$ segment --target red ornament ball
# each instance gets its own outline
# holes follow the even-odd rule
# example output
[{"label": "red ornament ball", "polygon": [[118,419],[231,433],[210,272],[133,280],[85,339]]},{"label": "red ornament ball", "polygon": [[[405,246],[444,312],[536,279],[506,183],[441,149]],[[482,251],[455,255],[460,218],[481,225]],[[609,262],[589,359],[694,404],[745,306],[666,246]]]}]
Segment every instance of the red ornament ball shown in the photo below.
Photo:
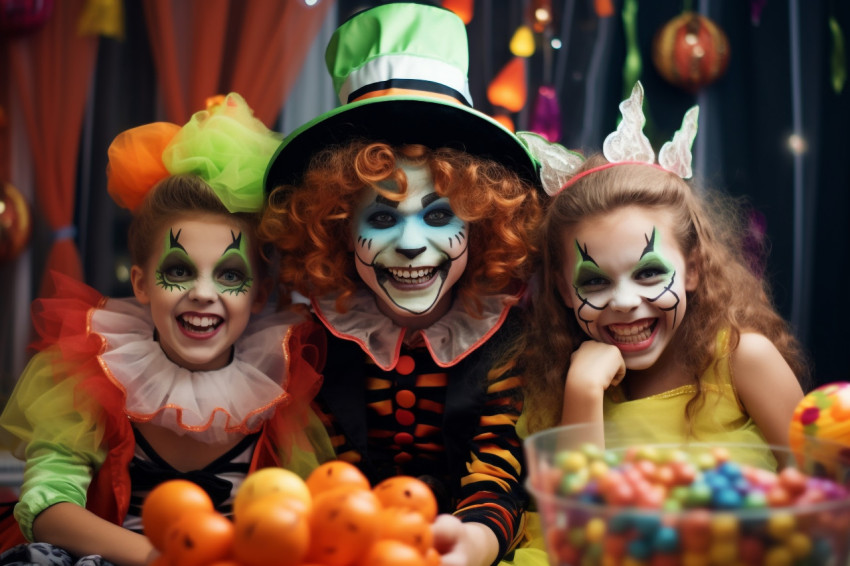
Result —
[{"label": "red ornament ball", "polygon": [[652,58],[656,69],[668,82],[689,92],[694,93],[722,76],[728,65],[730,50],[728,39],[724,32],[711,19],[696,13],[686,11],[664,25],[656,34],[653,41]]},{"label": "red ornament ball", "polygon": [[0,262],[13,259],[25,248],[29,241],[32,229],[32,220],[30,208],[20,191],[9,183],[0,184]]},{"label": "red ornament ball", "polygon": [[53,0],[0,0],[0,32],[7,33],[11,35],[32,32],[42,27],[50,18],[53,12]]}]

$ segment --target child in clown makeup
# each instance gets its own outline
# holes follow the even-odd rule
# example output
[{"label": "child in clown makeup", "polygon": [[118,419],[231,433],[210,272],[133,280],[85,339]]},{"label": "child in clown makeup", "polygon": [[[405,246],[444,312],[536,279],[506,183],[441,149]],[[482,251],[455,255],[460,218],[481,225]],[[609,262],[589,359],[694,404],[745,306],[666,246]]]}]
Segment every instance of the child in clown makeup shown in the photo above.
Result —
[{"label": "child in clown makeup", "polygon": [[451,289],[462,275],[467,265],[468,242],[467,237],[468,225],[454,214],[447,198],[435,192],[430,175],[425,165],[400,160],[399,165],[407,180],[408,191],[402,200],[390,184],[366,191],[354,214],[356,219],[354,251],[355,267],[360,278],[378,298],[377,305],[380,311],[403,326],[418,328],[429,326],[449,310],[452,300]]},{"label": "child in clown makeup", "polygon": [[616,443],[611,430],[635,442],[734,441],[787,445],[788,426],[807,374],[799,345],[771,304],[766,283],[751,273],[741,255],[741,235],[734,206],[716,194],[698,194],[682,178],[653,164],[609,163],[601,156],[594,156],[550,202],[539,229],[544,247],[541,274],[533,296],[533,319],[527,339],[527,415],[531,431],[558,424],[599,423],[597,439],[603,434],[602,422],[608,427],[607,444]]},{"label": "child in clown makeup", "polygon": [[[141,505],[151,489],[168,479],[185,478],[205,489],[219,513],[230,514],[234,495],[247,474],[261,466],[284,465],[305,476],[319,462],[321,443],[311,438],[311,425],[322,439],[324,426],[307,408],[320,378],[309,361],[319,352],[306,344],[317,326],[302,314],[263,309],[273,284],[260,252],[256,231],[260,207],[235,205],[230,198],[240,183],[252,182],[262,204],[262,172],[279,138],[258,127],[241,97],[232,93],[227,99],[241,115],[219,115],[215,109],[200,113],[185,128],[145,125],[120,134],[110,149],[110,193],[134,212],[128,236],[134,298],[108,299],[84,284],[56,275],[57,295],[34,302],[34,322],[40,334],[39,350],[21,377],[0,419],[0,438],[4,446],[27,459],[24,480],[13,517],[2,524],[3,564],[32,563],[40,556],[51,556],[51,564],[144,565],[158,556],[141,523]],[[203,149],[211,137],[231,141],[246,152],[244,163],[237,148],[228,154],[228,164],[239,170],[238,180],[210,174],[213,163]],[[150,167],[138,155],[163,155],[162,179],[150,188]],[[170,174],[184,164],[183,158],[206,160],[205,174]],[[263,135],[243,137],[247,128]]]},{"label": "child in clown makeup", "polygon": [[437,494],[441,513],[434,530],[441,549],[455,549],[442,557],[445,564],[490,564],[514,547],[523,534],[523,512],[528,499],[521,487],[521,445],[514,426],[522,408],[517,372],[493,369],[518,331],[517,306],[535,249],[529,235],[540,212],[535,189],[498,163],[450,149],[430,149],[420,145],[393,146],[357,140],[316,153],[298,186],[285,185],[272,192],[260,229],[263,239],[274,244],[280,256],[279,279],[285,290],[306,296],[328,334],[328,354],[316,407],[326,423],[338,457],[356,463],[374,483],[399,474],[423,478]]}]

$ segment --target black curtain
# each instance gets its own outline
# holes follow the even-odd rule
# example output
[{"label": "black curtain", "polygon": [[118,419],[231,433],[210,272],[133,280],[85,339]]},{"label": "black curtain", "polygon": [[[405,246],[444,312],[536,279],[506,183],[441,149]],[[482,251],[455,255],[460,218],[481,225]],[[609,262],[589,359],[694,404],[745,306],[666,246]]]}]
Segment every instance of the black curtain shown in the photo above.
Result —
[{"label": "black curtain", "polygon": [[[764,268],[778,311],[790,322],[810,357],[815,385],[850,379],[838,333],[850,316],[850,308],[841,291],[848,280],[850,232],[848,129],[850,125],[850,85],[837,92],[832,87],[831,57],[834,45],[828,20],[831,15],[847,36],[850,32],[850,3],[837,1],[809,2],[767,1],[755,20],[751,11],[756,2],[658,0],[637,2],[637,41],[642,63],[641,79],[646,93],[647,133],[657,150],[679,128],[683,114],[692,104],[700,103],[702,119],[694,165],[699,188],[727,192],[741,199],[745,208],[765,218],[768,250]],[[633,85],[626,85],[623,72],[627,45],[622,17],[623,0],[614,0],[615,16],[600,20],[592,2],[583,0],[552,0],[553,15],[552,36],[561,40],[562,48],[547,52],[540,37],[537,52],[529,60],[529,99],[525,109],[513,117],[518,129],[527,128],[537,86],[545,82],[556,85],[562,116],[562,144],[588,153],[599,150],[605,135],[615,128],[619,115],[618,105]],[[727,35],[731,53],[726,74],[694,95],[666,82],[652,64],[652,40],[659,28],[682,12],[686,4],[714,21]],[[471,90],[476,108],[492,115],[496,110],[486,100],[486,85],[512,56],[508,44],[516,28],[527,20],[529,1],[475,0],[475,15],[469,25]],[[338,4],[342,20],[358,9],[387,2],[344,0]],[[807,148],[799,155],[789,150],[788,137],[796,131]]]},{"label": "black curtain", "polygon": [[[753,21],[750,2],[691,2],[693,9],[703,6],[705,13],[727,34],[731,54],[725,75],[695,95],[667,83],[652,64],[652,40],[659,28],[683,11],[683,1],[660,0],[638,3],[637,38],[642,64],[640,79],[646,91],[647,133],[657,150],[680,125],[683,114],[692,105],[700,102],[704,123],[697,138],[703,149],[694,163],[701,189],[725,191],[740,198],[745,208],[764,215],[768,248],[765,271],[778,311],[790,322],[810,357],[814,385],[850,380],[845,357],[838,337],[850,315],[850,306],[841,293],[850,275],[850,196],[850,150],[847,138],[850,127],[850,84],[838,92],[833,89],[831,60],[834,44],[828,21],[831,15],[847,36],[850,31],[850,2],[766,2],[757,21]],[[615,2],[616,15],[604,21],[596,16],[592,2],[553,0],[555,36],[561,39],[564,47],[546,57],[540,48],[530,61],[529,109],[536,87],[547,74],[557,87],[562,115],[562,144],[588,153],[599,150],[605,135],[616,127],[619,103],[631,88],[623,79],[627,42],[621,14],[622,1]],[[525,14],[521,9],[505,10],[501,1],[476,2],[476,19],[470,23],[471,77],[479,93],[479,109],[489,112],[483,91],[489,78],[510,58],[506,45]],[[799,155],[791,151],[787,142],[797,126],[807,148]],[[528,127],[528,109],[518,116],[517,128]]]}]

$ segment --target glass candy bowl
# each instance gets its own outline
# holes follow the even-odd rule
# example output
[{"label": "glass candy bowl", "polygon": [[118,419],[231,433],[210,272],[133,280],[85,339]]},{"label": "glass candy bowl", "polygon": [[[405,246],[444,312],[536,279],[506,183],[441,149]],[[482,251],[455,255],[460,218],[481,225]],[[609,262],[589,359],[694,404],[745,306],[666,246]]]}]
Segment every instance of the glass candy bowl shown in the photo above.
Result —
[{"label": "glass candy bowl", "polygon": [[585,425],[557,427],[529,436],[525,441],[528,469],[527,487],[538,510],[550,564],[560,566],[707,566],[711,565],[768,566],[850,566],[850,460],[846,449],[821,447],[794,454],[787,448],[740,444],[694,443],[683,445],[621,443],[606,435],[607,443],[626,447],[603,449],[591,442]]}]

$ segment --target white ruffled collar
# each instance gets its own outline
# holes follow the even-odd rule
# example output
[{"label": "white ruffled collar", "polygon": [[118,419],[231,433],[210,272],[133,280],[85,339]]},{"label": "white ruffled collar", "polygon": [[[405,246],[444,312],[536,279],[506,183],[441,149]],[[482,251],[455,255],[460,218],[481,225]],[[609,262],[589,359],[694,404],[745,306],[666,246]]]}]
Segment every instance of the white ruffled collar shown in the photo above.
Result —
[{"label": "white ruffled collar", "polygon": [[278,405],[289,402],[289,395],[286,391],[286,373],[288,353],[285,347],[285,338],[290,328],[304,319],[297,314],[286,312],[273,312],[253,318],[244,333],[235,344],[232,362],[220,370],[192,372],[172,362],[153,338],[154,328],[149,308],[130,299],[108,299],[103,308],[94,310],[91,319],[91,330],[104,338],[105,347],[98,360],[108,378],[125,393],[125,412],[133,422],[151,422],[180,434],[192,433],[200,442],[223,442],[232,432],[245,434],[257,431]]},{"label": "white ruffled collar", "polygon": [[[402,344],[405,340],[408,329],[397,325],[377,308],[373,294],[368,289],[359,288],[352,297],[349,310],[345,313],[339,313],[334,309],[335,297],[328,296],[312,300],[312,306],[315,313],[335,336],[358,343],[382,370],[390,370],[397,364]],[[511,307],[517,303],[522,292],[515,295],[500,294],[482,297],[482,313],[480,317],[471,316],[455,301],[448,313],[431,326],[419,332],[434,361],[441,367],[452,367],[480,346],[501,327]]]}]

